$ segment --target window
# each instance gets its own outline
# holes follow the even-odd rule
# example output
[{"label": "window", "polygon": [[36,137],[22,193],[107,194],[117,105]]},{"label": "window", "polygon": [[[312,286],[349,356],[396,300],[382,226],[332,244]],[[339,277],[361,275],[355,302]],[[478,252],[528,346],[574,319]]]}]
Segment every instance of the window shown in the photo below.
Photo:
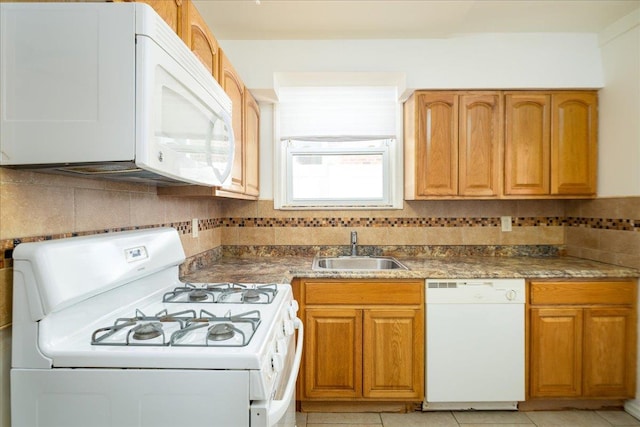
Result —
[{"label": "window", "polygon": [[278,127],[280,136],[277,140],[278,163],[274,198],[275,208],[400,208],[401,184],[398,149],[396,141],[397,125],[400,108],[395,88],[385,87],[297,87],[281,89],[277,115]]}]

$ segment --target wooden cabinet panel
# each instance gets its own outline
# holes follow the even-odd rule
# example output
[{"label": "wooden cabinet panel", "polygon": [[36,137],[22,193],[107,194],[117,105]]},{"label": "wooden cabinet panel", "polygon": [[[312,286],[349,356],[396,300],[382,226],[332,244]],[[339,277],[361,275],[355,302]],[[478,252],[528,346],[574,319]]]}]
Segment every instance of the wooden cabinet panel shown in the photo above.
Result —
[{"label": "wooden cabinet panel", "polygon": [[219,60],[218,56],[219,46],[217,41],[213,36],[194,4],[190,0],[187,5],[187,28],[185,41],[187,45],[196,56],[205,66],[217,81],[219,72],[218,73]]},{"label": "wooden cabinet panel", "polygon": [[245,176],[245,194],[256,197],[259,196],[259,148],[260,140],[259,136],[260,128],[260,109],[258,104],[249,91],[245,90],[244,114],[245,120],[244,130],[246,157],[245,165],[246,169]]},{"label": "wooden cabinet panel", "polygon": [[362,392],[362,311],[354,309],[320,309],[308,308],[305,313],[307,334],[305,346],[305,374],[306,396],[320,398],[326,397],[341,398],[349,397],[354,398],[360,396]]},{"label": "wooden cabinet panel", "polygon": [[381,279],[366,280],[358,279],[347,280],[335,279],[315,279],[311,281],[305,281],[305,299],[308,304],[356,305],[369,304],[387,304],[420,305],[423,300],[424,281],[418,280],[401,280],[393,281]]},{"label": "wooden cabinet panel", "polygon": [[597,95],[593,93],[578,92],[580,93],[555,93],[552,98],[551,121],[551,194],[579,194],[592,195],[596,193],[597,141]]},{"label": "wooden cabinet panel", "polygon": [[630,347],[635,345],[635,317],[632,309],[601,308],[603,309],[586,309],[584,321],[586,333],[584,339],[584,392],[585,396],[604,397],[612,397],[631,396],[635,395],[635,389],[631,388],[634,382],[630,377],[635,375],[635,371],[629,368],[637,363],[634,357],[635,349]]},{"label": "wooden cabinet panel", "polygon": [[466,94],[460,96],[459,149],[459,183],[458,194],[462,196],[497,196],[499,189],[499,147],[501,131],[501,119],[500,96],[496,94]]},{"label": "wooden cabinet panel", "polygon": [[416,143],[416,168],[415,175],[417,196],[457,195],[458,189],[458,97],[453,93],[436,93],[425,93],[418,95],[417,101],[418,114],[417,112],[418,125]]},{"label": "wooden cabinet panel", "polygon": [[504,167],[505,195],[544,195],[550,193],[550,95],[539,93],[506,93],[505,98],[505,163]]},{"label": "wooden cabinet panel", "polygon": [[531,397],[574,397],[582,394],[581,380],[582,376],[582,309],[561,309],[533,308],[531,312],[531,336],[530,377]]},{"label": "wooden cabinet panel", "polygon": [[245,88],[242,81],[225,54],[222,49],[219,50],[220,64],[220,84],[232,101],[232,127],[234,134],[235,141],[234,162],[231,174],[231,183],[227,186],[223,187],[223,190],[239,193],[245,192],[245,180],[244,176],[245,164],[245,147],[244,140],[243,111],[244,94]]},{"label": "wooden cabinet panel", "polygon": [[594,282],[584,281],[554,281],[532,282],[530,286],[530,302],[533,304],[568,304],[580,305],[591,304],[618,304],[633,305],[636,297],[636,285],[629,280],[617,281],[605,281]]},{"label": "wooden cabinet panel", "polygon": [[418,317],[422,314],[417,310],[407,309],[403,310],[364,310],[364,341],[363,345],[364,365],[363,393],[364,397],[395,399],[393,398],[421,400],[422,396],[423,360],[422,340],[419,338],[423,335],[422,322]]}]

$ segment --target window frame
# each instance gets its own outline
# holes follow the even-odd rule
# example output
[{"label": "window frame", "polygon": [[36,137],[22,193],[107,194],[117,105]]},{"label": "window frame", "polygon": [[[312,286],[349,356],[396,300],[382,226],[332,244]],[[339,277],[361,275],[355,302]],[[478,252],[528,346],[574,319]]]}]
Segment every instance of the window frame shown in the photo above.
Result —
[{"label": "window frame", "polygon": [[[392,208],[394,204],[392,198],[393,192],[392,160],[397,143],[394,138],[364,138],[357,138],[353,141],[343,141],[344,145],[327,146],[315,141],[306,138],[286,139],[279,142],[283,156],[283,169],[280,175],[284,178],[285,193],[280,208],[353,208]],[[346,155],[382,155],[382,198],[361,198],[349,199],[327,198],[295,198],[293,192],[294,177],[293,172],[293,163],[296,155],[315,155],[319,156]],[[377,146],[361,147],[354,146],[356,141],[361,141],[365,142],[378,141]]]}]

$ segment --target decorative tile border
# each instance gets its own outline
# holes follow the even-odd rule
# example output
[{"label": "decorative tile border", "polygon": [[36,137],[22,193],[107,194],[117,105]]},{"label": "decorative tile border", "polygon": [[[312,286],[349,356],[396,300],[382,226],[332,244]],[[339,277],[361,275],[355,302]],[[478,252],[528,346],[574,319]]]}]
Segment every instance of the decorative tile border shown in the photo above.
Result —
[{"label": "decorative tile border", "polygon": [[[502,257],[520,257],[524,256],[547,257],[552,257],[564,255],[564,250],[563,246],[547,245],[396,245],[358,245],[358,255],[375,256],[443,257],[485,256]],[[241,246],[230,245],[221,247],[223,256],[244,257],[272,257],[303,256],[312,257],[318,254],[325,256],[341,256],[350,254],[350,246],[342,245],[318,245],[314,246],[300,245],[275,245]]]},{"label": "decorative tile border", "polygon": [[[290,217],[292,218],[212,218],[199,220],[199,232],[218,228],[249,227],[444,227],[501,227],[500,217],[468,217],[438,217],[360,218],[352,217],[336,218]],[[640,232],[640,219],[585,218],[577,217],[512,217],[512,225],[516,227],[558,226],[581,227],[596,229]],[[12,253],[15,246],[20,243],[58,239],[79,236],[149,228],[168,227],[176,228],[180,234],[189,235],[192,231],[192,225],[191,220],[161,224],[105,229],[90,231],[0,240],[0,268],[12,267]]]}]

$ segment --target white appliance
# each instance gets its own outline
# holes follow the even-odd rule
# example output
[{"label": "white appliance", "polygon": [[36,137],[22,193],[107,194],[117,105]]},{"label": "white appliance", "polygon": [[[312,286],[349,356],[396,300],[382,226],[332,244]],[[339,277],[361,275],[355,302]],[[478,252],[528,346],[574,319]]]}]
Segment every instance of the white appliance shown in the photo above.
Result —
[{"label": "white appliance", "polygon": [[523,279],[479,279],[457,280],[427,279],[426,284],[426,339],[425,400],[422,410],[517,409],[518,401],[525,400],[525,284]]},{"label": "white appliance", "polygon": [[181,40],[150,6],[140,3],[0,3],[0,166],[35,169],[42,171],[168,185],[185,182],[210,186],[221,186],[228,178],[233,163],[234,143],[231,121],[231,101],[213,77]]},{"label": "white appliance", "polygon": [[303,327],[296,315],[298,307],[288,284],[185,283],[178,280],[178,266],[185,258],[177,231],[166,228],[79,237],[18,245],[14,251],[14,271],[11,394],[12,425],[16,427],[57,426],[159,427],[163,426],[254,427],[295,425],[295,384],[302,352]]}]

